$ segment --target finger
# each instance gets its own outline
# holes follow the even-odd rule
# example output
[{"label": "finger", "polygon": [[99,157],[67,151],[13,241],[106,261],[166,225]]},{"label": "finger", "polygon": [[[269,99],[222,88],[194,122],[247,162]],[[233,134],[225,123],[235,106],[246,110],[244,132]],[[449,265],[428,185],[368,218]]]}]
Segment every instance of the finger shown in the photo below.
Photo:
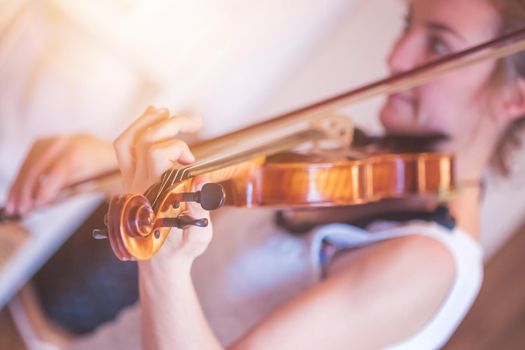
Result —
[{"label": "finger", "polygon": [[58,138],[56,139],[36,142],[29,153],[12,187],[8,198],[9,206],[14,213],[24,214],[33,208],[33,201],[32,194],[40,176],[42,176],[44,170],[54,158],[58,156],[66,144],[67,138]]},{"label": "finger", "polygon": [[133,172],[134,168],[134,161],[135,157],[133,148],[137,133],[163,119],[167,119],[169,116],[169,111],[166,109],[156,109],[150,106],[146,110],[143,115],[132,124],[115,140],[114,145],[118,162],[123,174]]},{"label": "finger", "polygon": [[17,214],[19,205],[22,188],[25,186],[25,179],[29,165],[34,157],[35,159],[34,153],[36,153],[35,146],[36,142],[30,150],[26,156],[24,162],[20,168],[9,190],[6,203],[6,212],[11,215]]},{"label": "finger", "polygon": [[182,240],[188,242],[190,241],[194,244],[199,244],[208,243],[210,239],[209,235],[204,233],[206,232],[211,233],[211,225],[210,212],[205,210],[201,207],[199,203],[189,202],[187,206],[186,214],[194,218],[199,219],[208,219],[208,225],[206,229],[200,227],[192,226],[188,226],[183,229],[182,236]]},{"label": "finger", "polygon": [[193,191],[198,191],[202,190],[202,188],[206,183],[210,183],[211,182],[209,177],[206,175],[199,175],[199,176],[194,177],[192,187],[193,185]]},{"label": "finger", "polygon": [[[179,117],[174,117],[158,121],[155,125],[149,127],[139,134],[135,142],[136,152],[137,159],[145,159],[148,168],[152,170],[156,176],[163,169],[165,170],[173,167],[173,162],[178,161],[184,164],[190,163],[196,161],[186,145],[178,142],[170,142],[176,134],[180,131],[186,132],[198,130],[201,126],[200,120],[184,116]],[[161,150],[165,147],[177,147],[176,144],[179,144],[185,150],[182,153],[176,152],[170,155]],[[160,154],[152,161],[151,152]],[[158,164],[151,166],[148,164]]]},{"label": "finger", "polygon": [[198,131],[202,126],[202,122],[200,118],[194,118],[186,116],[176,116],[168,119],[163,119],[157,122],[156,124],[149,127],[142,132],[138,137],[138,142],[144,144],[150,144],[166,140],[175,137],[178,133],[183,132],[189,133]]},{"label": "finger", "polygon": [[45,181],[37,181],[33,195],[33,204],[38,207],[51,203],[58,195],[61,189],[65,186],[67,181],[70,177],[72,170],[70,167],[70,162],[66,159],[61,158],[54,161],[43,173],[45,177]]},{"label": "finger", "polygon": [[130,142],[134,140],[137,133],[141,132],[144,128],[150,127],[156,124],[160,120],[169,118],[169,110],[165,108],[156,109],[150,105],[142,115],[138,118],[127,128],[122,133],[119,137],[120,139],[124,139]]},{"label": "finger", "polygon": [[172,139],[150,145],[146,155],[146,164],[147,170],[151,177],[158,178],[167,170],[172,168],[174,161],[183,164],[189,164],[195,161],[195,158],[186,143],[180,140]]}]

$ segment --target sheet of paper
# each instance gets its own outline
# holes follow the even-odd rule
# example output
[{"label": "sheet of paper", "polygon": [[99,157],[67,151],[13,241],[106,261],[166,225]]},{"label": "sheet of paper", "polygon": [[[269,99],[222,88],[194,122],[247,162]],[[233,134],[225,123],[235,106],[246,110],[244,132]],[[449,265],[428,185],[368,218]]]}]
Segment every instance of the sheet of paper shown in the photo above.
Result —
[{"label": "sheet of paper", "polygon": [[4,266],[9,263],[9,261],[13,256],[16,252],[23,248],[23,246],[27,241],[30,234],[21,224],[15,223],[6,223],[0,225],[0,271],[3,270]]},{"label": "sheet of paper", "polygon": [[50,208],[36,212],[21,223],[0,224],[0,309],[4,306],[10,299],[42,266],[101,202],[103,198],[99,195],[86,195],[68,201]]}]

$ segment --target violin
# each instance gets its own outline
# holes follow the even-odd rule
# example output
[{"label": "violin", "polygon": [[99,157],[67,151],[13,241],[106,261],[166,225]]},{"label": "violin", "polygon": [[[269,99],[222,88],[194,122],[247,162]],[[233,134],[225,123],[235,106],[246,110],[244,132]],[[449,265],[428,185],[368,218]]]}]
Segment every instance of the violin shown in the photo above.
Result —
[{"label": "violin", "polygon": [[[170,169],[143,194],[125,194],[111,198],[105,220],[107,230],[97,231],[98,237],[107,237],[116,256],[122,260],[143,260],[151,258],[159,251],[173,227],[204,226],[208,224],[206,219],[193,218],[186,215],[188,202],[198,202],[205,210],[215,210],[224,205],[243,207],[303,208],[360,205],[385,199],[424,195],[449,196],[454,187],[453,155],[439,152],[397,153],[377,147],[351,147],[354,131],[349,119],[335,116],[329,112],[342,106],[380,95],[406,90],[447,72],[484,60],[499,58],[525,49],[525,30],[521,30],[406,72],[396,75],[223,136],[190,147],[198,161],[190,165]],[[192,192],[194,178],[203,174],[211,181],[199,191]]]},{"label": "violin", "polygon": [[[108,238],[117,257],[122,260],[148,259],[158,251],[167,237],[172,227],[183,228],[189,225],[207,226],[206,219],[192,218],[184,214],[188,202],[198,202],[205,210],[215,210],[224,205],[239,207],[303,208],[360,205],[388,198],[403,198],[409,196],[448,196],[454,188],[453,169],[453,158],[450,154],[433,152],[411,153],[393,153],[377,149],[376,145],[363,149],[327,148],[309,149],[298,152],[285,151],[259,156],[230,165],[223,165],[218,168],[215,162],[173,169],[164,174],[161,181],[148,189],[144,195],[130,194],[116,196],[111,199],[106,219]],[[201,191],[191,192],[194,177],[204,173],[211,182],[204,185]],[[301,133],[303,140],[311,134]]]}]

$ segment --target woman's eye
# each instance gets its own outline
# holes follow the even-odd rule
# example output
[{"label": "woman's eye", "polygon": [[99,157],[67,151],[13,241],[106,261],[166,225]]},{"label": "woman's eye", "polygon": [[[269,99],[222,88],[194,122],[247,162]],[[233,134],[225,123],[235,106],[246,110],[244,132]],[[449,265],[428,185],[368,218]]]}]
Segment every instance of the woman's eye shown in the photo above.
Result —
[{"label": "woman's eye", "polygon": [[429,51],[434,55],[439,56],[443,56],[449,54],[451,51],[448,46],[444,41],[437,37],[432,36],[429,40]]}]

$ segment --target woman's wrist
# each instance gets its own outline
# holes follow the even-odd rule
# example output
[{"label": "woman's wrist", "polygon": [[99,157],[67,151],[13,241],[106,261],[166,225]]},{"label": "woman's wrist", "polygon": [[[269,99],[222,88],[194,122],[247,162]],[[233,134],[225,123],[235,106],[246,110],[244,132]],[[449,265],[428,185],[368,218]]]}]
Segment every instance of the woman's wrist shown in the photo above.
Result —
[{"label": "woman's wrist", "polygon": [[138,265],[139,287],[142,303],[149,304],[154,300],[159,298],[167,301],[171,299],[176,291],[186,290],[192,288],[191,265],[185,261],[180,263],[166,264],[158,264],[153,261],[149,260],[147,261],[139,261]]},{"label": "woman's wrist", "polygon": [[148,260],[138,261],[139,273],[142,273],[154,276],[159,275],[165,275],[163,274],[173,275],[190,274],[194,259],[184,256],[170,257],[158,256],[163,253],[159,251],[159,255],[155,256]]}]

